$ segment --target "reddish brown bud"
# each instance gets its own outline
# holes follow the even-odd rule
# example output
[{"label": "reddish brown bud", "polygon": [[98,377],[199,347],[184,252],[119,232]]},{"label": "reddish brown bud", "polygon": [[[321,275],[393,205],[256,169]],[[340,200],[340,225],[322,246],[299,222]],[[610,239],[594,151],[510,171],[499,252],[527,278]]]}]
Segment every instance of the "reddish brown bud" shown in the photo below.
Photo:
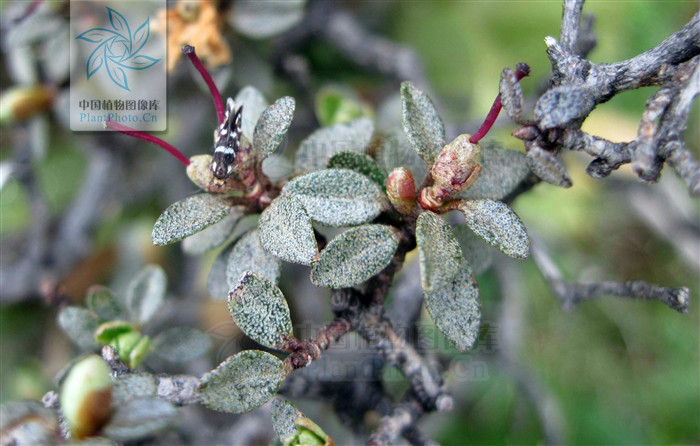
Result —
[{"label": "reddish brown bud", "polygon": [[416,195],[415,182],[411,172],[404,168],[399,167],[393,170],[388,177],[386,185],[386,191],[390,201],[396,210],[403,214],[410,214],[416,202]]},{"label": "reddish brown bud", "polygon": [[528,125],[519,128],[512,132],[512,136],[525,141],[530,141],[534,140],[539,136],[539,132],[535,126]]},{"label": "reddish brown bud", "polygon": [[480,151],[480,144],[469,142],[470,135],[462,134],[442,149],[430,171],[434,184],[421,190],[419,200],[421,207],[428,210],[436,210],[452,195],[472,185],[476,180],[481,171],[481,165],[479,161]]},{"label": "reddish brown bud", "polygon": [[451,193],[460,191],[471,185],[476,180],[481,169],[479,160],[480,150],[479,144],[469,142],[470,135],[466,134],[462,134],[450,143],[446,145],[438,156],[431,170],[431,174],[436,183],[440,185]]}]

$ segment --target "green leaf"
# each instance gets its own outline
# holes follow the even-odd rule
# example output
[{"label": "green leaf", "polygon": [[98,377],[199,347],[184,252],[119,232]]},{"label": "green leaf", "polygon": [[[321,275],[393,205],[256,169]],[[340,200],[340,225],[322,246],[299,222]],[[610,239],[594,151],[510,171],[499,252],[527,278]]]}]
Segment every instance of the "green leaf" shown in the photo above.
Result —
[{"label": "green leaf", "polygon": [[306,0],[287,0],[283,2],[262,2],[248,1],[235,3],[228,17],[229,23],[240,33],[252,39],[263,39],[277,35],[291,28],[300,22],[303,17]]},{"label": "green leaf", "polygon": [[235,286],[243,274],[247,271],[251,271],[264,277],[275,284],[279,280],[281,265],[281,261],[276,257],[265,250],[260,240],[260,234],[258,230],[252,230],[244,235],[235,243],[228,257],[226,271],[226,281],[229,290]]},{"label": "green leaf", "polygon": [[445,286],[436,291],[425,293],[425,301],[428,311],[436,325],[440,330],[455,346],[459,351],[466,351],[472,347],[478,338],[480,321],[480,310],[479,289],[468,263],[463,262],[455,278]]},{"label": "green leaf", "polygon": [[128,285],[126,296],[127,307],[132,320],[141,324],[145,323],[157,312],[161,305],[166,291],[167,279],[165,274],[161,267],[156,265],[146,265]]},{"label": "green leaf", "polygon": [[236,105],[243,104],[242,117],[242,133],[249,141],[253,141],[254,129],[263,112],[267,108],[268,103],[260,91],[252,86],[247,86],[240,90],[234,99]]},{"label": "green leaf", "polygon": [[216,368],[202,377],[197,392],[201,396],[202,404],[211,409],[219,411],[237,413],[250,411],[267,402],[277,391],[287,375],[285,371],[283,362],[269,353],[253,350],[247,350],[230,357]]},{"label": "green leaf", "polygon": [[99,319],[97,315],[87,309],[75,306],[70,306],[61,310],[58,315],[58,324],[71,340],[74,343],[82,350],[92,350],[97,349],[98,345],[94,338],[94,334],[99,325]]},{"label": "green leaf", "polygon": [[441,150],[446,144],[445,128],[433,103],[425,93],[410,82],[402,82],[401,87],[402,111],[403,127],[408,139],[417,153],[430,165],[434,162]]},{"label": "green leaf", "polygon": [[282,260],[289,262],[310,265],[318,254],[318,248],[310,218],[302,203],[292,196],[282,195],[274,200],[262,213],[259,222],[260,241],[265,249]]},{"label": "green leaf", "polygon": [[378,186],[362,174],[346,169],[327,169],[310,173],[293,179],[284,186],[282,193],[293,196],[301,202],[311,218],[320,223],[336,227],[357,225],[373,220],[382,210],[382,193]]},{"label": "green leaf", "polygon": [[427,211],[420,214],[417,220],[416,231],[416,239],[420,257],[421,284],[425,292],[431,292],[436,291],[448,284],[456,275],[463,260],[461,249],[450,227],[443,218],[431,212]]},{"label": "green leaf", "polygon": [[359,118],[366,116],[371,112],[356,96],[354,92],[338,87],[324,87],[316,94],[315,107],[316,116],[323,127],[341,123],[346,123]]},{"label": "green leaf", "polygon": [[183,251],[189,254],[195,255],[199,255],[223,245],[232,233],[237,223],[246,214],[242,206],[231,207],[231,213],[220,221],[199,232],[188,237],[183,240],[182,247]]},{"label": "green leaf", "polygon": [[234,321],[251,339],[266,347],[280,349],[286,340],[292,337],[292,324],[289,310],[287,303],[281,290],[270,281],[263,277],[248,271],[243,275],[230,293],[228,302],[229,310]]},{"label": "green leaf", "polygon": [[126,404],[132,399],[154,397],[157,395],[157,384],[155,376],[149,373],[138,372],[134,373],[123,374],[113,379],[112,398],[112,405],[118,407]]},{"label": "green leaf", "polygon": [[161,359],[171,362],[186,362],[191,361],[205,354],[211,346],[211,341],[207,335],[199,330],[188,327],[172,327],[160,333],[153,339],[152,350],[155,355]]},{"label": "green leaf", "polygon": [[268,157],[278,146],[284,137],[290,125],[294,115],[295,106],[295,102],[293,98],[288,96],[279,99],[265,110],[262,114],[255,127],[253,139],[253,151],[258,161],[261,161]]},{"label": "green leaf", "polygon": [[337,289],[354,286],[362,283],[383,270],[391,261],[398,246],[398,240],[391,227],[383,225],[363,225],[349,230],[332,239],[321,253],[318,262],[312,265],[311,274],[311,279],[314,284]]},{"label": "green leaf", "polygon": [[485,143],[482,144],[481,157],[482,170],[476,182],[471,186],[460,193],[460,197],[466,199],[479,199],[484,198],[500,200],[511,193],[530,175],[530,171],[525,154],[518,151],[498,147]]},{"label": "green leaf", "polygon": [[291,435],[296,434],[296,420],[305,415],[300,411],[291,403],[287,400],[278,396],[272,399],[271,408],[271,415],[273,427],[281,443],[282,442]]},{"label": "green leaf", "polygon": [[171,424],[177,419],[178,413],[177,409],[171,404],[161,399],[154,397],[149,398],[143,398],[133,399],[117,407],[109,422],[103,429],[103,433],[108,437],[117,441],[123,442],[140,439],[146,437],[159,431]]},{"label": "green leaf", "polygon": [[486,199],[482,200],[468,200],[460,203],[459,208],[465,215],[467,225],[479,236],[492,245],[511,257],[523,259],[529,257],[529,240],[526,230],[517,215],[505,204],[498,201]]},{"label": "green leaf", "polygon": [[330,158],[337,153],[347,151],[361,153],[365,152],[371,140],[374,129],[374,125],[371,119],[365,117],[347,123],[334,125],[316,130],[308,137],[302,141],[296,154],[295,167],[298,172],[309,172],[325,168]]},{"label": "green leaf", "polygon": [[134,331],[134,328],[131,323],[121,320],[115,320],[100,324],[94,334],[95,340],[102,344],[107,344],[123,333]]},{"label": "green leaf", "polygon": [[462,254],[473,270],[474,274],[480,274],[484,272],[491,266],[495,249],[478,236],[469,228],[465,225],[457,225],[451,227],[452,230],[461,247]]},{"label": "green leaf", "polygon": [[173,243],[198,232],[216,223],[229,215],[231,208],[227,203],[214,195],[208,194],[197,194],[175,203],[168,207],[161,215],[155,223],[152,234],[153,243],[158,246]]},{"label": "green leaf", "polygon": [[379,185],[383,191],[387,178],[387,173],[377,163],[372,157],[362,154],[354,152],[340,152],[332,157],[329,161],[327,168],[347,169],[355,171],[367,177]]},{"label": "green leaf", "polygon": [[102,321],[108,321],[120,319],[124,317],[124,310],[119,301],[114,295],[111,290],[103,286],[96,285],[89,288],[87,292],[86,301],[87,307],[96,314]]},{"label": "green leaf", "polygon": [[380,154],[378,158],[381,165],[388,173],[398,167],[403,167],[411,172],[417,185],[422,184],[428,172],[428,168],[425,162],[416,152],[407,138],[405,133],[400,129],[388,131],[384,136],[380,148]]}]

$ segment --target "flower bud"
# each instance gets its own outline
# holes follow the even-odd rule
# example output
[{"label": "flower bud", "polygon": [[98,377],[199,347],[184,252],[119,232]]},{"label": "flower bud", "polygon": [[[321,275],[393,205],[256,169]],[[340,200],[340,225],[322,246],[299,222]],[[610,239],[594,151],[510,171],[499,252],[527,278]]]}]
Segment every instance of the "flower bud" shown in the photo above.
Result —
[{"label": "flower bud", "polygon": [[102,358],[96,355],[90,355],[73,366],[62,384],[60,402],[62,412],[73,436],[78,440],[94,434],[109,420],[111,414],[112,384],[110,376],[111,372],[110,368]]},{"label": "flower bud", "polygon": [[212,161],[212,156],[207,154],[205,155],[195,155],[190,158],[190,164],[186,167],[186,172],[191,181],[201,189],[206,189],[213,180],[214,176],[209,166]]},{"label": "flower bud", "polygon": [[53,100],[54,92],[50,87],[40,86],[22,87],[12,88],[3,93],[0,99],[0,124],[6,124],[27,119],[50,108]]},{"label": "flower bud", "polygon": [[432,167],[431,172],[432,178],[440,185],[451,193],[460,191],[468,187],[476,181],[481,170],[479,155],[480,155],[480,148],[479,144],[469,142],[470,135],[463,133],[443,148]]},{"label": "flower bud", "polygon": [[400,167],[394,169],[390,174],[387,180],[386,187],[386,191],[390,201],[396,210],[403,214],[410,214],[416,202],[416,195],[415,182],[411,172],[404,168]]},{"label": "flower bud", "polygon": [[473,184],[481,171],[481,165],[479,161],[480,149],[479,144],[469,142],[470,135],[462,134],[456,138],[442,149],[431,169],[430,174],[434,182],[431,186],[422,189],[418,200],[422,208],[429,210],[437,210],[453,194],[465,189]]}]

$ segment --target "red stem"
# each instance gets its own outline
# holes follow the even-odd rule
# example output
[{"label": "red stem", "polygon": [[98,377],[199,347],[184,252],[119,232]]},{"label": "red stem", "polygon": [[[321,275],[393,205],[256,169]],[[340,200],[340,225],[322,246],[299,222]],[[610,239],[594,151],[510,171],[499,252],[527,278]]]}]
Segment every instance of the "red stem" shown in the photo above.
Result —
[{"label": "red stem", "polygon": [[221,125],[225,118],[225,109],[222,97],[210,74],[206,69],[196,54],[194,46],[186,45],[182,49],[182,51],[189,59],[194,66],[198,71],[207,85],[213,98],[215,104],[219,126]]},{"label": "red stem", "polygon": [[106,128],[120,132],[124,134],[156,144],[165,149],[186,166],[190,165],[190,160],[174,147],[161,139],[145,132],[136,130],[115,122],[108,118],[105,124]]},{"label": "red stem", "polygon": [[[499,94],[494,101],[494,102],[482,125],[476,133],[470,137],[469,142],[476,145],[489,131],[495,122],[501,110],[502,106],[500,94]],[[515,77],[518,82],[524,77],[528,76],[530,72],[529,67],[523,63],[518,63],[516,67]]]}]

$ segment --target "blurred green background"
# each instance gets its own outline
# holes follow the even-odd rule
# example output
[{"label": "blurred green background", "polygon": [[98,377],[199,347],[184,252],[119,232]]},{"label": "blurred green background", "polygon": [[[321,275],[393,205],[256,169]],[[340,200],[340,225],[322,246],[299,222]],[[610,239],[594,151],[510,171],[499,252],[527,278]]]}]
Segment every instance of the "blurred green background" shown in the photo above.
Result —
[{"label": "blurred green background", "polygon": [[[514,207],[527,227],[544,241],[568,280],[643,280],[666,286],[690,286],[692,303],[689,314],[680,315],[657,302],[646,303],[608,297],[580,305],[573,312],[565,313],[530,259],[516,265],[520,281],[510,286],[518,291],[509,302],[515,300],[519,334],[515,356],[520,368],[552,398],[552,417],[560,419],[565,444],[696,444],[700,443],[699,271],[681,257],[670,241],[674,234],[658,235],[638,218],[613,178],[633,179],[627,168],[614,173],[611,180],[595,181],[585,175],[586,157],[566,156],[575,187],[566,190],[543,184],[515,200]],[[532,97],[550,70],[543,40],[548,34],[559,38],[561,3],[554,1],[486,2],[352,2],[346,5],[376,32],[415,49],[424,63],[431,90],[440,100],[442,117],[455,123],[476,122],[486,114],[496,94],[501,68],[523,61],[532,67],[532,75],[521,83],[526,97]],[[543,428],[535,406],[523,393],[516,379],[486,353],[488,380],[455,383],[456,409],[450,414],[432,414],[423,422],[441,444],[530,444],[542,442]],[[53,375],[71,349],[53,325],[55,311],[36,301],[0,308],[0,394],[3,401],[26,397],[39,398],[50,388]],[[651,48],[685,24],[697,10],[698,2],[599,2],[587,2],[583,12],[594,14],[598,45],[588,57],[595,62],[616,62]],[[82,154],[73,147],[68,131],[55,131],[47,158],[39,167],[40,183],[55,213],[65,208],[79,187],[85,164]],[[638,119],[654,87],[624,93],[595,110],[583,129],[616,141],[635,139]],[[98,231],[97,260],[124,231],[148,245],[152,223],[164,206],[156,197],[109,214]],[[330,82],[345,82],[360,92],[378,83],[378,75],[366,73],[348,63],[321,41],[306,48],[317,86]],[[17,182],[10,181],[0,194],[0,235],[11,238],[28,226],[30,216],[23,190]],[[494,272],[479,276],[486,322],[497,320],[505,289]],[[700,130],[696,100],[685,139],[696,155],[700,154]],[[489,137],[520,151],[523,146],[508,134],[516,127],[505,124]],[[147,256],[165,264],[171,248],[143,247]],[[274,85],[275,93],[294,94],[281,78]],[[219,301],[203,313],[203,326],[211,325],[206,314],[222,309]],[[698,221],[698,202],[686,197],[694,220]],[[2,135],[2,159],[11,156],[8,139]],[[105,280],[111,273],[102,271],[96,278]],[[686,190],[668,178],[681,194]],[[476,128],[459,128],[460,132],[473,132]],[[22,253],[2,253],[13,258]],[[265,51],[264,44],[251,49]],[[178,92],[169,97],[175,103]]]}]

